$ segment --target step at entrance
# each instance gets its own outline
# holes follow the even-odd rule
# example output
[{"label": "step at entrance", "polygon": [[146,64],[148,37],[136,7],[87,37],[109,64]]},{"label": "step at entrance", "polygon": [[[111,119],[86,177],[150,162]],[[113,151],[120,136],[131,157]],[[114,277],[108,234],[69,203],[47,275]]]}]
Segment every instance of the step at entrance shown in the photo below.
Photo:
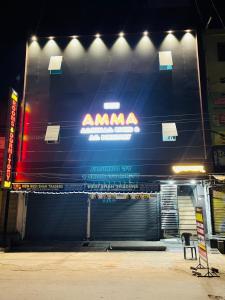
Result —
[{"label": "step at entrance", "polygon": [[188,232],[192,234],[193,235],[197,235],[196,228],[195,208],[192,200],[191,196],[178,196],[178,202],[179,222],[179,229],[180,235],[184,232]]}]

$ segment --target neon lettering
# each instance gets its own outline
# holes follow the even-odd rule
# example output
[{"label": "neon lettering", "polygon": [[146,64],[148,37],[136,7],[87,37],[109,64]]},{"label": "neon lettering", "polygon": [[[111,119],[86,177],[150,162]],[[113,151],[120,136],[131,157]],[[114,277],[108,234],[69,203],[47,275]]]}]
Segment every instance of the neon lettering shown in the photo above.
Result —
[{"label": "neon lettering", "polygon": [[98,125],[102,126],[104,125],[108,126],[109,124],[109,117],[107,113],[105,113],[104,115],[103,113],[103,117],[101,114],[97,114],[95,118],[95,126],[100,126]]},{"label": "neon lettering", "polygon": [[126,125],[137,125],[138,123],[138,121],[134,113],[133,112],[129,113],[129,114],[126,121]]},{"label": "neon lettering", "polygon": [[10,119],[9,117],[10,122],[10,126],[8,136],[8,144],[6,150],[7,148],[7,156],[5,170],[5,176],[6,181],[4,181],[4,187],[6,188],[10,188],[11,184],[12,171],[13,155],[13,151],[15,139],[15,130],[16,122],[17,102],[17,97],[13,92],[11,96],[11,100]]},{"label": "neon lettering", "polygon": [[118,115],[114,113],[111,115],[110,123],[112,126],[115,125],[124,125],[125,123],[124,119],[124,115],[125,114],[121,113]]},{"label": "neon lettering", "polygon": [[126,119],[123,113],[118,113],[120,114],[113,113],[110,115],[106,113],[105,113],[102,115],[98,113],[95,117],[94,119],[91,114],[86,114],[82,123],[82,126],[110,126],[108,125],[115,126],[133,125],[137,125],[138,124],[138,120],[134,113],[132,112],[130,113],[129,113]]},{"label": "neon lettering", "polygon": [[94,121],[91,115],[92,114],[86,114],[86,115],[82,123],[83,126],[89,126],[87,125],[91,126],[94,126]]}]

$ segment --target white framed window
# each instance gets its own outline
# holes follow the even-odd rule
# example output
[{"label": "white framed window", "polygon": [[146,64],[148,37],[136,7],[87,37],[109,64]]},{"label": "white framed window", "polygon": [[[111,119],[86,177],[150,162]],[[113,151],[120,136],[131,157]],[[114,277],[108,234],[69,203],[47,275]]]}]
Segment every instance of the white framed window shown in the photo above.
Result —
[{"label": "white framed window", "polygon": [[162,123],[162,137],[164,142],[171,142],[176,141],[176,137],[178,136],[177,128],[176,127],[176,123]]},{"label": "white framed window", "polygon": [[58,143],[59,141],[59,135],[60,129],[60,125],[51,125],[47,126],[45,137],[45,142],[49,143],[53,142],[51,143]]},{"label": "white framed window", "polygon": [[171,70],[173,69],[173,65],[172,52],[170,51],[160,51],[159,54],[159,64],[160,70]]},{"label": "white framed window", "polygon": [[48,69],[50,72],[50,74],[61,74],[62,72],[62,63],[63,57],[61,56],[51,56],[50,59]]}]

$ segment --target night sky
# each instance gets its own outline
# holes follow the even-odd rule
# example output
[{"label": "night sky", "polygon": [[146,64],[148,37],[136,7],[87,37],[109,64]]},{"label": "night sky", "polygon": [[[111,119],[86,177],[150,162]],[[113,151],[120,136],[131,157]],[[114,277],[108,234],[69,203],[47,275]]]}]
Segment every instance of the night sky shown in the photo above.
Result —
[{"label": "night sky", "polygon": [[1,8],[0,29],[1,27],[0,61],[1,70],[0,81],[0,99],[1,103],[0,116],[0,127],[4,126],[7,97],[10,85],[21,92],[23,84],[24,59],[25,55],[25,42],[33,33],[38,36],[84,35],[91,35],[97,32],[105,34],[117,33],[122,30],[127,33],[133,33],[142,32],[145,30],[153,31],[173,29],[201,28],[205,27],[210,16],[214,17],[208,28],[222,28],[222,25],[213,7],[212,3],[214,3],[224,23],[225,23],[225,8],[222,0],[112,0],[90,0],[70,1],[64,0],[60,4],[56,1],[38,0],[40,1],[9,1]]}]

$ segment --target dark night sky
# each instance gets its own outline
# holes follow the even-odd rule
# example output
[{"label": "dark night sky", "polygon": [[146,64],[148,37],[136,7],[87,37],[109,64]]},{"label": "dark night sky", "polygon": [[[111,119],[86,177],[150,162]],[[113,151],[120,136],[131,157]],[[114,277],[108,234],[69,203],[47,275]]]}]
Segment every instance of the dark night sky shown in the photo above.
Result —
[{"label": "dark night sky", "polygon": [[[41,0],[37,1],[8,1],[1,10],[0,26],[1,30],[0,57],[0,64],[1,68],[0,79],[0,99],[1,103],[0,118],[0,127],[4,123],[5,107],[4,103],[7,97],[9,87],[12,86],[17,89],[22,86],[23,79],[25,42],[30,35],[35,34],[41,36],[57,35],[92,34],[98,32],[110,34],[111,33],[116,33],[122,30],[129,33],[141,32],[146,29],[150,30],[157,30],[195,28],[203,28],[207,22],[210,15],[213,19],[210,28],[222,28],[217,16],[213,8],[211,0],[112,0],[79,0],[69,1],[65,0],[60,2],[54,1]],[[214,2],[224,22],[225,22],[225,15],[224,0],[214,0]],[[198,3],[198,10],[195,4]]]}]

